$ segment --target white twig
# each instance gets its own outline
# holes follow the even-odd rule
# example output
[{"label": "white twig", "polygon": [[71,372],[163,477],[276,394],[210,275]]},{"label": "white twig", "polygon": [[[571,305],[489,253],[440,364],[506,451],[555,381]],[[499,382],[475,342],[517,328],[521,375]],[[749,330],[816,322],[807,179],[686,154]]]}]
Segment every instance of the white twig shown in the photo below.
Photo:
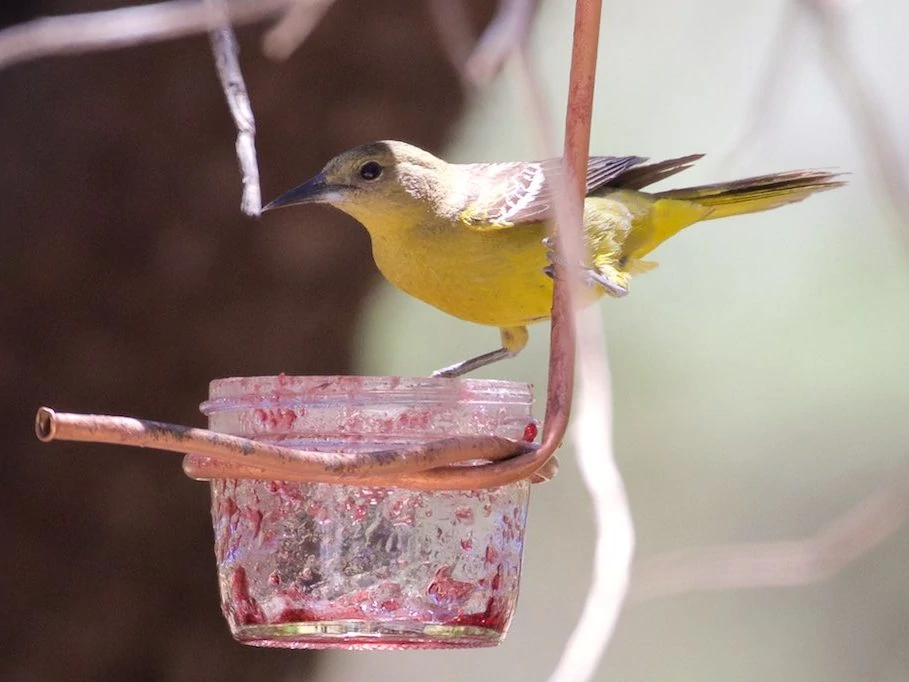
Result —
[{"label": "white twig", "polygon": [[440,39],[442,48],[451,63],[466,82],[467,78],[465,67],[476,42],[476,36],[471,26],[462,0],[428,0],[427,5],[430,17],[434,24]]},{"label": "white twig", "polygon": [[277,61],[285,60],[302,45],[332,5],[335,0],[295,0],[288,10],[277,24],[267,32],[263,39],[262,48],[264,53],[270,58]]},{"label": "white twig", "polygon": [[634,547],[634,530],[623,482],[612,451],[612,402],[609,388],[611,380],[606,354],[606,341],[599,312],[594,306],[577,313],[578,354],[579,374],[577,397],[578,405],[571,432],[581,472],[592,498],[597,531],[591,584],[581,616],[569,641],[558,667],[550,679],[554,681],[570,682],[592,678],[615,629],[628,590],[630,566]]},{"label": "white twig", "polygon": [[895,144],[869,82],[863,75],[849,47],[845,24],[845,11],[856,2],[846,0],[791,0],[781,18],[769,57],[749,108],[745,123],[724,154],[725,161],[731,159],[748,144],[755,141],[773,103],[777,98],[781,80],[787,73],[793,46],[806,12],[817,27],[824,56],[822,61],[859,138],[869,166],[873,169],[895,214],[900,220],[900,238],[904,247],[909,251],[909,223],[905,218],[909,213],[909,178],[897,152],[899,146]]},{"label": "white twig", "polygon": [[804,16],[796,5],[790,2],[784,8],[769,52],[744,120],[723,154],[721,163],[727,163],[734,159],[746,148],[755,142],[763,127],[767,125],[773,104],[777,101],[781,87],[790,70],[794,47]]},{"label": "white twig", "polygon": [[[532,119],[532,127],[537,135],[539,145],[544,156],[551,158],[558,156],[555,132],[556,128],[554,120],[547,104],[542,83],[533,64],[531,52],[528,46],[524,45],[517,50],[513,61],[515,77],[527,98],[527,110]],[[566,191],[564,187],[560,191]]]},{"label": "white twig", "polygon": [[[568,642],[557,667],[550,677],[551,682],[575,682],[591,679],[610,640],[622,608],[629,584],[629,571],[634,548],[634,528],[621,475],[616,465],[613,447],[611,382],[604,329],[596,306],[582,309],[574,305],[578,355],[578,387],[571,435],[582,476],[592,500],[597,531],[591,583],[580,618]],[[526,49],[523,45],[517,52],[515,64],[528,101],[528,109],[546,156],[555,157],[554,128],[537,74],[532,66]],[[579,209],[568,197],[565,172],[550,180],[558,183],[553,194],[556,222],[560,227],[560,242],[564,260],[570,263],[587,261],[581,230],[563,227],[582,224]],[[568,277],[573,302],[584,300],[583,286],[576,275]]]},{"label": "white twig", "polygon": [[896,483],[885,484],[844,514],[827,525],[814,535],[802,540],[765,543],[746,543],[696,549],[684,549],[644,559],[635,567],[630,600],[638,602],[698,591],[795,586],[811,584],[830,578],[879,545],[904,523],[909,513],[909,477],[904,471]]},{"label": "white twig", "polygon": [[845,33],[844,18],[846,3],[841,0],[797,0],[810,11],[820,31],[821,45],[825,55],[823,62],[859,137],[868,162],[873,169],[895,214],[899,219],[899,236],[903,247],[909,252],[909,181],[898,153],[899,146],[895,142],[873,93],[872,88],[862,73],[850,51]]},{"label": "white twig", "polygon": [[255,217],[261,213],[261,191],[255,144],[255,119],[239,63],[239,49],[234,31],[230,25],[224,0],[206,0],[213,14],[220,18],[220,24],[209,33],[216,66],[229,109],[238,131],[236,143],[236,151],[242,175],[243,191],[240,209],[247,215]]},{"label": "white twig", "polygon": [[495,16],[481,37],[464,67],[467,80],[477,86],[490,82],[500,72],[508,59],[515,54],[517,49],[527,44],[534,19],[539,8],[540,0],[499,0],[499,7]]},{"label": "white twig", "polygon": [[[221,25],[222,21],[204,1],[173,0],[166,2],[87,13],[37,19],[0,30],[0,70],[17,63],[54,55],[66,55],[124,48],[144,43],[165,41],[209,31]],[[229,21],[235,24],[252,23],[280,13],[291,0],[232,0],[227,9]]]}]

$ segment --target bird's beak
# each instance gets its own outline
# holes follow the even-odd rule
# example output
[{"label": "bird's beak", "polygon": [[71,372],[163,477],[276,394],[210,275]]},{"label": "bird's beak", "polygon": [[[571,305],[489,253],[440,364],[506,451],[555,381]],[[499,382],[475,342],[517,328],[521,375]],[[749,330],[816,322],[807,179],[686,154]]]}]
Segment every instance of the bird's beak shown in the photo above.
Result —
[{"label": "bird's beak", "polygon": [[264,207],[263,211],[294,205],[312,203],[332,203],[340,199],[343,187],[327,183],[325,176],[321,173],[304,183],[279,196]]}]

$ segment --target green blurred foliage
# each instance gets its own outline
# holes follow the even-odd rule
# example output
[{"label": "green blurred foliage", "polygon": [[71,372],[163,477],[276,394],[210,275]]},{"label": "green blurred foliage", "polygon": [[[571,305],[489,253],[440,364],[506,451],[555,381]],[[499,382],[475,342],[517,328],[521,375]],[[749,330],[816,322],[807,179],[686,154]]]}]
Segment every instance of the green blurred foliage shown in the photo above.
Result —
[{"label": "green blurred foliage", "polygon": [[[909,249],[909,219],[895,215],[869,161],[869,153],[833,86],[810,21],[802,29],[755,138],[730,159],[727,154],[744,124],[785,5],[781,2],[621,0],[605,3],[592,151],[665,157],[707,151],[707,159],[667,184],[679,186],[802,167],[837,167],[851,172],[849,187],[777,211],[693,226],[654,253],[662,267],[635,280],[628,298],[602,303],[614,383],[616,449],[631,499],[642,557],[673,549],[727,542],[794,540],[811,534],[900,471],[909,450]],[[904,568],[909,558],[909,531],[904,529],[833,579],[810,587],[693,594],[628,607],[597,679],[619,680],[909,680],[909,591]],[[496,651],[335,657],[331,672],[369,670],[371,679],[415,678],[430,665],[434,680],[545,679],[577,617],[588,577],[594,531],[570,447],[564,447],[560,477],[535,492],[521,601],[508,641]],[[384,285],[373,298],[363,319],[360,371],[379,374],[419,374],[498,345],[497,332],[455,320]],[[868,80],[898,150],[909,150],[909,88],[896,64],[905,62],[909,4],[885,0],[857,4],[847,10],[848,46]],[[494,86],[481,93],[450,148],[450,160],[473,161],[539,157],[524,98],[507,72]],[[566,98],[572,3],[548,2],[537,25],[534,55],[558,121]],[[530,347],[518,358],[478,374],[534,382],[543,401],[548,348],[548,326],[534,327]]]}]

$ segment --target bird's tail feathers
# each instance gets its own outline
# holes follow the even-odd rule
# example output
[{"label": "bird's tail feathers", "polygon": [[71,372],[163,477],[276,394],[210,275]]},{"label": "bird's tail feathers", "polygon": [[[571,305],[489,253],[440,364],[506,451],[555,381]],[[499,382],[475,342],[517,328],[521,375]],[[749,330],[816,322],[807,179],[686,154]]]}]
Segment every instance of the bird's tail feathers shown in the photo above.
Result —
[{"label": "bird's tail feathers", "polygon": [[829,190],[842,186],[846,183],[837,179],[843,174],[820,170],[799,170],[753,177],[735,181],[673,190],[656,193],[657,198],[687,201],[712,209],[701,219],[712,219],[773,209],[786,204],[798,202],[817,192]]},{"label": "bird's tail feathers", "polygon": [[625,170],[616,178],[610,181],[608,186],[613,189],[618,188],[625,189],[640,190],[649,185],[655,183],[689,168],[698,160],[704,156],[703,154],[695,154],[663,161],[642,165],[636,165]]}]

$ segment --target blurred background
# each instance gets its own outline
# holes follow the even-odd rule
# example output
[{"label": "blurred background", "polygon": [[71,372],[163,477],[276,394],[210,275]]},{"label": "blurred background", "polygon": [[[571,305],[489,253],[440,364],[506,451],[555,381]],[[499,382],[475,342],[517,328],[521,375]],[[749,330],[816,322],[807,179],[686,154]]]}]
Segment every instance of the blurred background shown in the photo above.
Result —
[{"label": "blurred background", "polygon": [[[520,607],[503,646],[470,652],[307,653],[254,650],[233,644],[218,610],[206,487],[181,477],[178,458],[101,446],[36,444],[30,425],[36,406],[121,413],[197,425],[207,381],[218,376],[287,373],[419,374],[497,345],[497,332],[448,318],[377,280],[365,234],[352,220],[320,208],[281,212],[257,224],[241,217],[232,128],[203,37],[117,52],[28,63],[0,72],[0,231],[0,425],[8,446],[0,465],[0,538],[3,544],[0,679],[91,679],[457,680],[546,679],[579,613],[589,578],[593,536],[589,505],[569,447],[560,451],[561,474],[533,494]],[[909,227],[889,199],[874,149],[856,118],[856,96],[842,97],[843,68],[824,51],[816,25],[783,2],[617,0],[604,6],[592,152],[667,157],[707,151],[699,165],[667,183],[681,186],[807,166],[850,170],[850,186],[775,212],[696,225],[655,252],[661,268],[634,281],[631,297],[602,303],[614,384],[617,454],[633,509],[640,560],[683,548],[809,537],[885,483],[906,478],[909,393]],[[341,149],[372,139],[403,138],[461,162],[539,157],[523,93],[508,69],[490,87],[467,94],[443,51],[425,4],[337,1],[301,49],[284,64],[260,56],[261,28],[242,29],[243,65],[258,121],[260,162],[266,199],[305,179]],[[831,579],[801,587],[691,593],[629,605],[597,679],[642,680],[909,680],[909,530],[902,528]],[[889,136],[885,151],[909,158],[909,92],[902,71],[909,6],[897,0],[864,0],[845,9],[843,46]],[[573,3],[544,1],[533,36],[533,55],[556,120],[561,120],[566,94]],[[538,324],[523,355],[479,374],[534,382],[542,416],[549,327]],[[802,16],[795,37],[773,72],[773,91],[760,99],[757,129],[743,138],[781,24]],[[44,14],[102,9],[112,1],[9,2],[0,13],[5,24]],[[464,5],[477,32],[496,7],[474,0]]]}]

